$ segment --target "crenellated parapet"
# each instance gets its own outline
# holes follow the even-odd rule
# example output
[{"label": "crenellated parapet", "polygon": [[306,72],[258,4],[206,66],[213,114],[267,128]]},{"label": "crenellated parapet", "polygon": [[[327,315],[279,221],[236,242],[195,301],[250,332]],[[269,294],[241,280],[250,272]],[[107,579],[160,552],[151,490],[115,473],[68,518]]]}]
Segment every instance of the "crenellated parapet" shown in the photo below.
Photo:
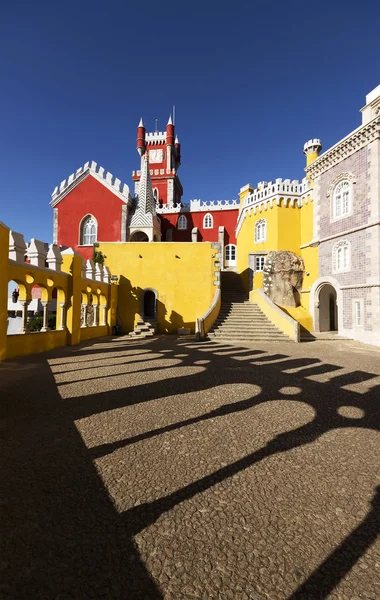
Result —
[{"label": "crenellated parapet", "polygon": [[178,203],[175,204],[171,202],[168,202],[168,203],[160,205],[159,203],[156,203],[156,210],[157,214],[171,214],[176,213],[189,212],[190,208],[188,204]]},{"label": "crenellated parapet", "polygon": [[272,209],[276,206],[293,207],[298,205],[299,208],[313,200],[312,187],[310,180],[304,177],[302,181],[278,178],[274,181],[267,182],[263,181],[258,183],[256,188],[245,197],[239,216],[236,228],[236,234],[238,234],[247,214],[255,214]]},{"label": "crenellated parapet", "polygon": [[128,204],[132,199],[128,185],[123,183],[118,178],[93,161],[87,162],[74,173],[60,183],[60,185],[55,188],[52,194],[52,200],[49,204],[54,207],[81,181],[89,174],[93,176],[104,185],[117,195],[121,199]]},{"label": "crenellated parapet", "polygon": [[165,143],[167,135],[166,134],[166,130],[165,132],[157,131],[153,131],[155,132],[150,132],[145,134],[145,140],[147,144],[152,145]]},{"label": "crenellated parapet", "polygon": [[190,200],[190,212],[205,212],[223,210],[230,210],[239,208],[239,202],[237,199],[225,200],[219,200],[203,201],[199,199]]}]

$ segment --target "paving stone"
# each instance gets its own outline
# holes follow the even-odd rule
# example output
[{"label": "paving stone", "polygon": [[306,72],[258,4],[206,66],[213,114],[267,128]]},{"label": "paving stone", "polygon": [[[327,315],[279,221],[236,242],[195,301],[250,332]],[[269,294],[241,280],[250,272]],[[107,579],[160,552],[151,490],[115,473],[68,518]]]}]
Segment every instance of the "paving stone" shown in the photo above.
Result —
[{"label": "paving stone", "polygon": [[380,598],[380,493],[379,489],[380,439],[380,350],[347,340],[322,340],[303,344],[258,342],[250,346],[212,342],[195,343],[193,338],[160,337],[144,340],[122,338],[106,339],[0,364],[0,379],[2,452],[0,457],[2,501],[0,552],[0,599],[18,600],[78,598],[149,599],[292,600]]}]

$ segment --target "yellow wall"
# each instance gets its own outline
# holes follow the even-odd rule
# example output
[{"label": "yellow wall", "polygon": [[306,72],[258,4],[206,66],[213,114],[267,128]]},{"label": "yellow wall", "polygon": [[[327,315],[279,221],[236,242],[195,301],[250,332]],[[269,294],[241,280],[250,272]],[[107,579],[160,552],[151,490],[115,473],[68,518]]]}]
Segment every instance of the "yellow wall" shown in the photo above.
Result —
[{"label": "yellow wall", "polygon": [[[304,261],[306,271],[303,282],[303,292],[301,295],[301,304],[306,310],[310,312],[310,290],[312,285],[318,277],[318,247],[309,247],[301,248],[301,255]],[[314,203],[309,200],[307,204],[303,204],[301,211],[301,222],[300,226],[301,236],[301,246],[308,245],[313,239],[313,225]]]},{"label": "yellow wall", "polygon": [[124,333],[132,331],[139,318],[140,306],[140,298],[145,287],[158,291],[158,319],[159,333],[177,333],[178,328],[185,327],[194,332],[196,319],[201,317],[211,305],[215,291],[214,284],[218,249],[212,248],[212,243],[163,242],[159,243],[100,243],[99,250],[107,256],[106,263],[112,273],[119,275],[118,296],[118,311]]},{"label": "yellow wall", "polygon": [[[275,203],[271,209],[267,203],[267,210],[257,211],[255,215],[253,209],[247,212],[243,223],[237,237],[237,270],[242,276],[244,284],[247,289],[248,283],[248,254],[254,252],[268,252],[272,250],[285,250],[294,252],[300,255],[300,209],[295,205],[286,207],[282,199],[280,207]],[[254,243],[255,231],[255,223],[261,219],[265,219],[267,224],[266,242]],[[253,285],[254,290],[262,287],[262,273],[255,274]]]},{"label": "yellow wall", "polygon": [[[46,268],[42,268],[23,262],[17,262],[8,259],[9,245],[9,230],[0,222],[0,360],[25,355],[47,351],[68,344],[76,344],[80,341],[110,334],[115,323],[117,298],[117,286],[94,280],[82,279],[82,258],[70,248],[62,253],[62,272]],[[54,287],[57,291],[56,330],[43,332],[25,333],[15,334],[7,336],[7,319],[8,283],[13,280],[18,284],[20,292],[19,300],[31,300],[33,286],[38,285],[41,289],[41,301],[51,301]],[[91,295],[94,303],[107,305],[107,325],[92,327],[80,328],[81,310],[82,300],[88,301]],[[61,322],[61,308],[60,303],[65,303],[66,313],[63,330],[59,329]],[[100,324],[105,310],[100,307],[99,322]]]},{"label": "yellow wall", "polygon": [[[301,297],[301,306],[309,312],[310,290],[311,286],[318,277],[318,247],[309,247],[301,248],[301,246],[309,244],[313,238],[313,214],[314,206],[310,199],[300,207],[296,204],[292,207],[290,202],[287,207],[282,199],[280,206],[274,203],[271,209],[268,202],[266,211],[262,205],[262,211],[257,210],[255,215],[253,209],[247,212],[237,237],[237,270],[242,276],[243,281],[247,289],[249,280],[248,261],[248,254],[254,252],[268,252],[272,250],[282,250],[294,252],[303,258],[305,266],[305,273]],[[254,239],[255,223],[262,218],[266,219],[267,225],[267,232],[266,241],[256,245]],[[305,328],[310,329],[311,322],[305,314],[297,311],[294,316]],[[259,272],[254,275],[252,290],[262,289],[263,273]]]}]

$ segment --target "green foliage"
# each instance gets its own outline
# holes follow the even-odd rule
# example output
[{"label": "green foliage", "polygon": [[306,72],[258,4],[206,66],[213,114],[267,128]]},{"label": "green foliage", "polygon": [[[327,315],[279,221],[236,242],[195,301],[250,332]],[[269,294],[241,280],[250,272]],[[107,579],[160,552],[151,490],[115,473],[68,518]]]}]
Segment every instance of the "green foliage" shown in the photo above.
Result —
[{"label": "green foliage", "polygon": [[49,315],[48,320],[48,329],[53,330],[57,329],[56,328],[56,313],[53,313]]},{"label": "green foliage", "polygon": [[37,332],[41,330],[43,323],[43,318],[41,317],[32,317],[27,324],[27,331],[30,332]]},{"label": "green foliage", "polygon": [[[39,332],[41,329],[43,325],[43,317],[41,316],[37,316],[30,319],[27,325],[27,331],[30,332]],[[48,316],[48,329],[51,330],[55,330],[56,328],[56,314],[54,313]]]},{"label": "green foliage", "polygon": [[94,247],[93,255],[92,259],[94,263],[97,263],[103,265],[106,257],[102,252],[97,250]]},{"label": "green foliage", "polygon": [[95,242],[93,246],[93,253],[92,260],[95,264],[96,263],[103,265],[106,257],[101,251],[97,250],[98,246],[99,248],[99,243]]}]

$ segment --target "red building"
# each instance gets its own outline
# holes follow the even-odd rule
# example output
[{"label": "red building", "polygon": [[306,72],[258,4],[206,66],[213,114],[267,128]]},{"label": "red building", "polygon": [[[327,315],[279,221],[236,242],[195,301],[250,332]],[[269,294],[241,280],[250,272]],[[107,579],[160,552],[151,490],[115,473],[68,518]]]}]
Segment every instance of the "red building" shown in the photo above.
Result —
[{"label": "red building", "polygon": [[[181,149],[178,137],[175,133],[175,127],[170,116],[165,132],[147,132],[141,118],[137,131],[137,148],[141,161],[140,170],[131,172],[134,183],[134,198],[130,193],[128,186],[93,162],[87,163],[56,187],[52,195],[51,205],[54,209],[54,243],[72,247],[86,259],[92,259],[94,243],[98,241],[109,242],[153,240],[170,241],[221,241],[225,251],[225,266],[235,265],[236,251],[235,226],[237,221],[239,204],[237,200],[204,202],[192,199],[188,205],[182,202],[183,190],[178,174],[181,161]],[[143,207],[152,213],[151,218],[155,222],[154,237],[146,234],[146,214],[139,232],[139,216]],[[144,178],[139,196],[140,182],[142,171]]]}]

